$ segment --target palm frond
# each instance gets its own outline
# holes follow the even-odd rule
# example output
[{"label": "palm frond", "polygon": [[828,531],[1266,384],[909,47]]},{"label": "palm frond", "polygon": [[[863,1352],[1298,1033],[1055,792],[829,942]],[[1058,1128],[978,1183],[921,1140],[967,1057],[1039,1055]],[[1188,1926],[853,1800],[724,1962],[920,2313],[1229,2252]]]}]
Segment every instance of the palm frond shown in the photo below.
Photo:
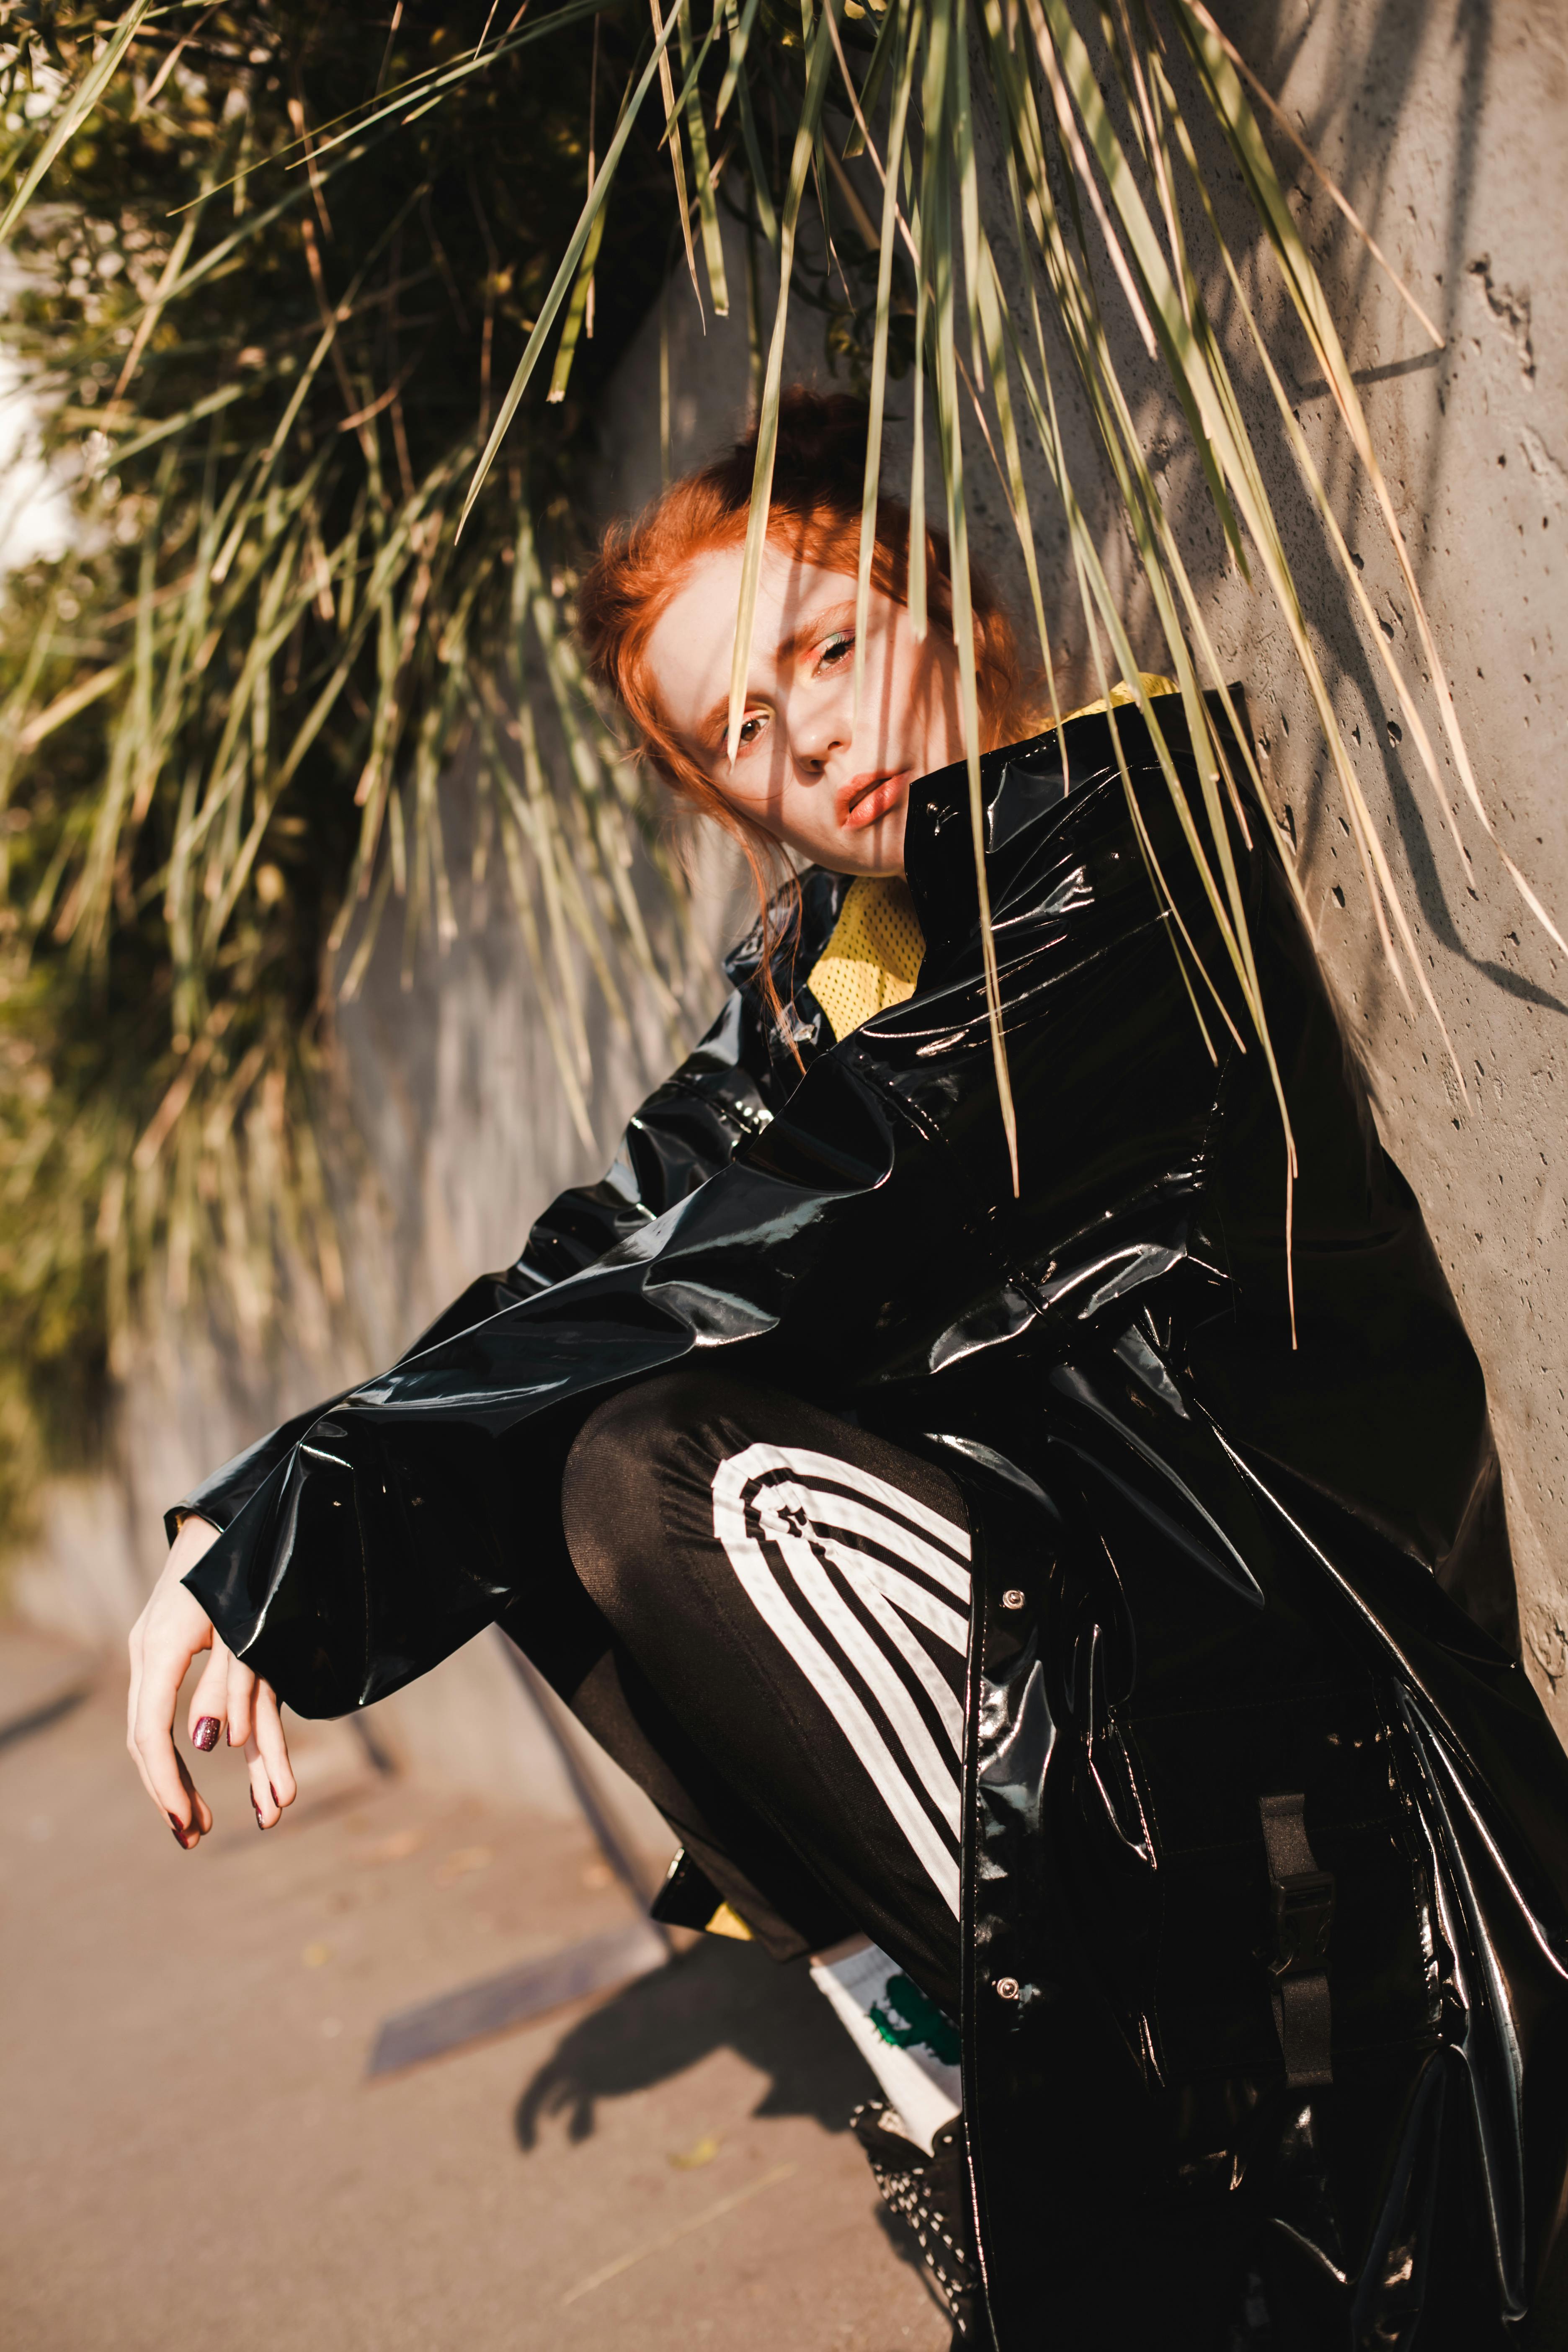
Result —
[{"label": "palm frond", "polygon": [[[774,335],[759,408],[758,454],[731,678],[731,754],[742,705],[782,381],[782,349],[805,175],[829,100],[827,42],[854,124],[845,152],[870,154],[884,182],[870,357],[871,413],[881,425],[895,223],[914,263],[920,373],[914,389],[910,602],[916,630],[924,630],[924,399],[929,374],[945,494],[961,665],[970,641],[962,379],[985,445],[992,450],[1017,531],[1047,668],[1049,641],[1033,551],[1037,534],[1012,406],[1015,369],[1066,512],[1094,659],[1104,629],[1124,683],[1143,709],[1184,833],[1279,1100],[1287,1175],[1296,1160],[1230,839],[1227,808],[1247,823],[1203,689],[1229,709],[1228,684],[1146,457],[1100,310],[1096,253],[1184,418],[1215,518],[1240,571],[1260,562],[1317,709],[1391,969],[1408,1002],[1413,977],[1447,1045],[1461,1090],[1465,1081],[1343,741],[1255,445],[1188,247],[1178,171],[1192,187],[1217,262],[1239,298],[1242,287],[1173,81],[1177,51],[1192,62],[1192,92],[1226,142],[1251,202],[1255,248],[1268,257],[1309,337],[1384,519],[1411,602],[1446,739],[1473,812],[1495,843],[1407,552],[1328,304],[1247,96],[1241,58],[1199,0],[1167,0],[1174,47],[1143,0],[1123,0],[1101,20],[1098,59],[1066,0],[985,6],[980,41],[1014,205],[1011,223],[983,220],[978,190],[969,26],[963,0],[891,0],[876,34],[867,90],[895,68],[884,164],[847,55],[838,0],[827,0],[807,26],[782,236]],[[1200,806],[1189,807],[1084,521],[1083,487],[1072,481],[1055,416],[1034,268],[1096,423],[1199,757]],[[1250,306],[1240,310],[1309,498],[1338,552],[1344,544]],[[982,911],[994,1055],[1011,1150],[1005,1051],[989,921]],[[1023,270],[1037,331],[1036,377],[999,289]],[[1429,783],[1439,784],[1431,740],[1395,665],[1395,690]],[[734,19],[722,97],[744,86],[751,18],[743,39]],[[977,799],[978,712],[967,664],[962,689],[968,756]],[[868,459],[862,532],[872,516],[880,481],[880,432],[873,430]],[[1541,901],[1499,846],[1498,853],[1542,924],[1562,942]],[[1363,623],[1372,608],[1346,554],[1344,566]],[[906,93],[920,73],[921,122],[912,124]],[[1005,281],[994,240],[1013,229]],[[1379,259],[1385,259],[1343,199],[1340,207]],[[869,582],[864,542],[858,598],[863,609]],[[900,178],[913,189],[906,218],[896,199]],[[1381,631],[1368,626],[1368,642],[1393,662]],[[1458,823],[1436,795],[1462,852]],[[958,356],[965,327],[972,365]]]},{"label": "palm frond", "polygon": [[[447,782],[461,763],[475,797],[474,859],[494,839],[497,877],[534,958],[573,1119],[589,1144],[586,989],[623,1020],[639,991],[673,1022],[682,888],[646,819],[620,747],[574,666],[565,623],[580,548],[569,490],[596,391],[636,324],[666,247],[667,215],[649,204],[595,239],[616,271],[573,382],[523,464],[508,461],[509,512],[491,506],[455,545],[462,495],[480,453],[474,386],[524,346],[577,206],[559,167],[578,142],[585,56],[542,79],[526,47],[591,26],[577,0],[475,60],[426,22],[401,84],[402,112],[365,99],[363,31],[313,9],[247,0],[203,15],[134,8],[107,39],[84,9],[47,8],[0,58],[13,150],[42,205],[11,207],[16,298],[10,333],[57,463],[76,469],[77,547],[12,579],[0,630],[0,843],[5,859],[0,1193],[16,1247],[0,1246],[0,1330],[16,1360],[55,1361],[49,1328],[78,1332],[66,1353],[90,1385],[156,1295],[206,1305],[258,1345],[283,1293],[341,1304],[344,1289],[316,1122],[330,1114],[332,1002],[363,986],[382,919],[402,899],[405,952],[458,932]],[[605,72],[638,76],[637,45],[606,31]],[[616,184],[668,173],[644,134]],[[630,880],[638,859],[668,886],[656,914]],[[522,123],[540,161],[520,183],[512,142]],[[440,102],[407,129],[407,100]]]},{"label": "palm frond", "polygon": [[[461,754],[476,797],[469,878],[505,877],[578,1133],[589,1136],[589,993],[624,1013],[635,991],[675,1024],[678,961],[629,877],[632,845],[660,866],[620,744],[577,670],[568,625],[595,399],[640,319],[661,304],[661,414],[668,458],[668,256],[729,310],[723,210],[743,221],[758,448],[731,679],[731,740],[741,718],[791,320],[814,303],[866,385],[871,414],[857,598],[864,625],[890,380],[911,362],[909,604],[925,631],[929,443],[947,533],[983,910],[968,529],[973,467],[991,467],[1011,520],[1058,724],[1041,524],[1063,528],[1090,667],[1142,713],[1226,971],[1205,969],[1122,762],[1133,818],[1196,1020],[1212,1052],[1223,1024],[1275,1073],[1287,1212],[1296,1160],[1231,839],[1251,745],[1210,721],[1230,684],[1140,424],[1157,404],[1184,422],[1201,495],[1232,562],[1276,606],[1319,719],[1390,970],[1439,1019],[1431,983],[1342,737],[1252,415],[1292,454],[1304,518],[1326,533],[1368,646],[1387,667],[1417,764],[1456,843],[1479,824],[1543,928],[1561,934],[1497,842],[1343,345],[1264,132],[1283,136],[1331,184],[1202,0],[889,0],[721,3],[703,24],[686,0],[540,0],[494,41],[484,5],[414,0],[394,35],[309,0],[225,0],[203,10],[49,0],[0,32],[8,200],[0,225],[20,289],[11,332],[58,459],[76,465],[79,545],[15,582],[0,630],[0,772],[9,1075],[0,1074],[1,1194],[29,1236],[0,1266],[0,1324],[107,1331],[155,1265],[174,1296],[212,1275],[250,1328],[290,1263],[332,1292],[331,1217],[307,1110],[334,996],[363,986],[382,919],[402,901],[405,959],[462,919],[442,803]],[[1417,692],[1382,631],[1282,382],[1262,280],[1307,338],[1406,586],[1429,686]],[[1196,790],[1183,787],[1094,516],[1108,488],[1198,757]],[[999,972],[986,917],[986,1001],[1015,1176]],[[1060,405],[1070,386],[1099,443],[1092,479],[1070,453]],[[622,99],[605,152],[589,128],[600,76]],[[1441,791],[1440,742],[1461,780],[1464,825]],[[1339,191],[1341,214],[1388,265]]]}]

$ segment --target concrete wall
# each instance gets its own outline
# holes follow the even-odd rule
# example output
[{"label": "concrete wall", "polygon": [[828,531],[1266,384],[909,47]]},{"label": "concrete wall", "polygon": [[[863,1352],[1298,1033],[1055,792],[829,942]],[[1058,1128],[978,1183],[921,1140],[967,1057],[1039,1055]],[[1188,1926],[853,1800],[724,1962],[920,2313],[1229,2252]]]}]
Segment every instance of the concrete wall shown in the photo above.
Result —
[{"label": "concrete wall", "polygon": [[[1436,353],[1322,194],[1303,186],[1294,209],[1333,298],[1480,787],[1500,840],[1568,932],[1568,18],[1542,0],[1316,0],[1220,8],[1219,13],[1446,335]],[[1463,1095],[1431,1014],[1409,1013],[1389,978],[1311,716],[1278,621],[1234,573],[1212,580],[1218,637],[1268,740],[1277,811],[1292,813],[1321,953],[1372,1074],[1384,1138],[1416,1189],[1486,1371],[1506,1478],[1529,1663],[1544,1695],[1554,1700],[1568,1669],[1568,971],[1464,808],[1450,763],[1443,776],[1474,862],[1460,859],[1398,725],[1388,680],[1352,628],[1346,593],[1299,497],[1290,543],[1358,778],[1374,814],[1466,1084]],[[1294,335],[1292,393],[1386,635],[1413,682],[1424,675],[1411,610],[1370,496],[1352,477],[1324,390]],[[1270,486],[1286,498],[1291,472],[1275,436],[1268,452]],[[1419,697],[1435,740],[1437,712],[1428,691]]]}]

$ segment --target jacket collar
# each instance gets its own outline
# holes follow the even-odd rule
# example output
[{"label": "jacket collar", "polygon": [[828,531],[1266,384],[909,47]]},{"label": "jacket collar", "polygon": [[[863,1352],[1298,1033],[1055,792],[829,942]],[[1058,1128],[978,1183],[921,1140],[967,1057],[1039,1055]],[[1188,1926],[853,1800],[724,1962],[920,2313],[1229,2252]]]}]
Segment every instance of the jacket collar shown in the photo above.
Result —
[{"label": "jacket collar", "polygon": [[[1118,772],[1110,728],[1103,712],[1068,720],[1058,736],[1055,729],[982,755],[980,764],[983,828],[994,915],[1005,904],[1013,879],[1051,835],[1065,825],[1069,807],[1076,813],[1092,788],[1103,785]],[[910,789],[905,843],[905,871],[929,950],[965,936],[974,929],[978,915],[966,762],[960,761],[920,780]],[[1136,765],[1148,746],[1142,715],[1124,709],[1116,714],[1124,753]]]}]

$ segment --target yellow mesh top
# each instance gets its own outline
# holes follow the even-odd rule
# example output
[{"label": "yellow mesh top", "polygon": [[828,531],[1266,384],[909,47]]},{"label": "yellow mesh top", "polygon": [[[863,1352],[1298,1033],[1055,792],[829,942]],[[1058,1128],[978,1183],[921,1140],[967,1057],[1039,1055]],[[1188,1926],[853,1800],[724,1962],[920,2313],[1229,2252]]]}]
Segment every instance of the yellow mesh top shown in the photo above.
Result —
[{"label": "yellow mesh top", "polygon": [[[1145,694],[1151,699],[1181,692],[1177,682],[1162,675],[1140,672],[1139,676]],[[1137,699],[1131,688],[1121,679],[1110,689],[1109,701],[1111,707],[1121,707]],[[1073,719],[1102,713],[1107,707],[1107,698],[1100,698],[1064,717],[1064,725]]]},{"label": "yellow mesh top", "polygon": [[[876,1013],[906,1002],[915,992],[925,944],[907,883],[900,878],[861,877],[851,882],[832,934],[808,976],[807,985],[825,1013],[836,1041],[842,1040]],[[1144,691],[1151,698],[1180,691],[1170,678],[1140,673]],[[1109,698],[1118,707],[1136,699],[1130,688],[1119,680]],[[1074,719],[1105,710],[1104,698],[1066,716]]]},{"label": "yellow mesh top", "polygon": [[914,993],[925,945],[908,886],[904,879],[859,877],[851,882],[832,934],[808,977],[808,986],[826,1015],[836,1040],[841,1040],[878,1013],[903,1003]]},{"label": "yellow mesh top", "polygon": [[743,1919],[731,1907],[727,1902],[721,1902],[706,1923],[703,1932],[736,1940],[754,1940],[753,1932]]}]

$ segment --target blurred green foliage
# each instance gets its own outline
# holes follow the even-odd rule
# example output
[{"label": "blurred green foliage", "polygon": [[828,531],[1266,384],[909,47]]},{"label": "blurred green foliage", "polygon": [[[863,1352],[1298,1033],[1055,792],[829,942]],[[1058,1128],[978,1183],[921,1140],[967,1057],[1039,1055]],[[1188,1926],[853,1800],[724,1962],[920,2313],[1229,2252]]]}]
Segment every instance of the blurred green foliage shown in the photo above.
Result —
[{"label": "blurred green foliage", "polygon": [[[629,145],[602,248],[592,323],[563,400],[531,402],[500,480],[454,548],[453,507],[584,198],[591,124],[603,145],[643,36],[635,16],[542,8],[514,27],[485,0],[411,0],[392,10],[240,0],[150,14],[88,120],[56,159],[10,242],[7,338],[73,519],[68,552],[8,576],[0,617],[0,1531],[20,1532],[42,1460],[77,1457],[94,1444],[112,1343],[150,1267],[178,1303],[208,1276],[213,1308],[258,1346],[288,1269],[341,1296],[329,1204],[310,1129],[311,1082],[327,1042],[347,915],[401,893],[411,935],[453,926],[437,784],[481,708],[506,714],[540,695],[555,723],[555,762],[513,747],[489,832],[524,890],[552,858],[574,869],[534,919],[545,957],[591,933],[596,955],[647,955],[621,878],[636,795],[551,624],[579,555],[574,490],[593,454],[595,399],[665,274],[677,216],[653,119]],[[13,186],[78,87],[104,31],[96,12],[61,2],[0,21],[0,149]],[[423,112],[414,101],[318,156],[333,126],[472,50],[490,19],[489,60]]]}]

